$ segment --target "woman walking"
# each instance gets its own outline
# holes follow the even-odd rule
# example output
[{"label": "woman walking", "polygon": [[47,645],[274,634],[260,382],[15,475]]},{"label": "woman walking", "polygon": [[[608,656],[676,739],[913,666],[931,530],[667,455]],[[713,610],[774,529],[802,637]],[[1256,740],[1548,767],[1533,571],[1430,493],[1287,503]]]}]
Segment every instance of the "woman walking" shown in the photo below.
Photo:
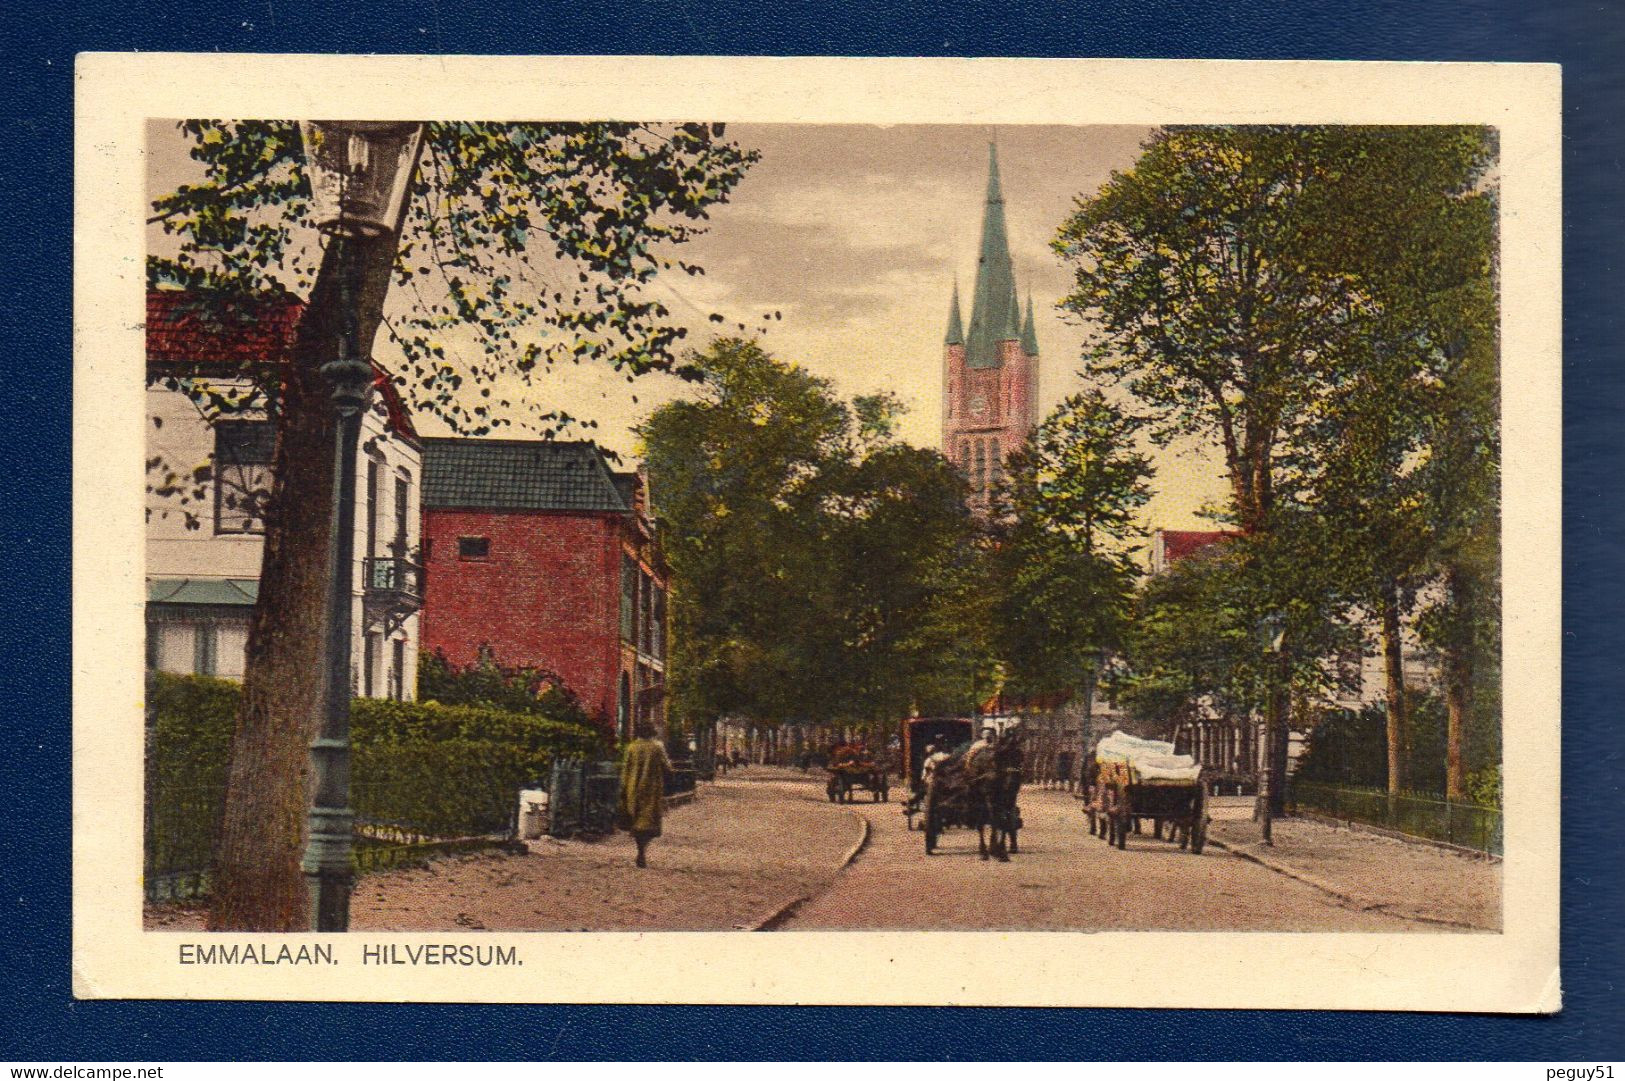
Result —
[{"label": "woman walking", "polygon": [[652,726],[641,722],[636,728],[634,741],[627,746],[621,767],[619,816],[621,826],[631,832],[636,843],[636,867],[647,867],[646,851],[649,841],[661,834],[665,785],[671,767],[663,745],[653,738]]}]

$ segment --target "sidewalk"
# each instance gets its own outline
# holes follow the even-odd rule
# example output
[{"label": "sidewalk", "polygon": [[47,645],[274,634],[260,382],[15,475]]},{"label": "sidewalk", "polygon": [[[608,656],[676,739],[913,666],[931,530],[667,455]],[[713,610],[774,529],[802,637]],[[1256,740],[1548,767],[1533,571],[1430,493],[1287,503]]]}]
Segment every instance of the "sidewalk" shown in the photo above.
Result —
[{"label": "sidewalk", "polygon": [[1491,931],[1501,930],[1502,866],[1498,861],[1460,854],[1426,844],[1409,842],[1299,818],[1277,819],[1273,824],[1274,847],[1261,845],[1257,823],[1237,817],[1215,815],[1209,826],[1209,840],[1232,853],[1334,895],[1347,906],[1452,926]]},{"label": "sidewalk", "polygon": [[[865,831],[857,814],[827,802],[822,786],[789,771],[755,767],[734,772],[716,784],[701,783],[697,798],[667,813],[663,836],[651,843],[647,870],[633,867],[634,845],[624,832],[597,840],[527,841],[528,854],[489,852],[433,860],[426,866],[367,875],[356,880],[351,915],[353,931],[521,930],[728,930],[755,925],[793,899],[816,891],[833,878]],[[195,931],[202,928],[202,910],[171,907],[147,910],[148,930]]]}]

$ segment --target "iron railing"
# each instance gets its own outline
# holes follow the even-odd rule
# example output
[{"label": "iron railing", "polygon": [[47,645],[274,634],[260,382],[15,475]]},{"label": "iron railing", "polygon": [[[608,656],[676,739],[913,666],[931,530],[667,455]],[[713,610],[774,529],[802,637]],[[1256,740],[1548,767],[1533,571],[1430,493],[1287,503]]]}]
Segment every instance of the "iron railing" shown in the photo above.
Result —
[{"label": "iron railing", "polygon": [[1386,789],[1336,785],[1295,779],[1288,784],[1288,806],[1342,820],[1373,825],[1401,833],[1498,855],[1502,854],[1503,830],[1502,812],[1499,808],[1450,800],[1441,794],[1408,792],[1391,795]]},{"label": "iron railing", "polygon": [[367,557],[364,562],[363,580],[367,594],[386,595],[408,601],[421,602],[423,595],[423,566],[408,559],[396,557]]}]

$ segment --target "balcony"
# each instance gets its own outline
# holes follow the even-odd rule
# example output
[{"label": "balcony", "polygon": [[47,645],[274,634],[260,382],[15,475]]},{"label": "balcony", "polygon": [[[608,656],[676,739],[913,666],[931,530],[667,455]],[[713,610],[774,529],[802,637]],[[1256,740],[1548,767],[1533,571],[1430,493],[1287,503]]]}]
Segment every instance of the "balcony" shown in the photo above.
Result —
[{"label": "balcony", "polygon": [[362,578],[365,608],[370,622],[382,621],[391,632],[422,606],[424,569],[420,564],[399,556],[365,557]]}]

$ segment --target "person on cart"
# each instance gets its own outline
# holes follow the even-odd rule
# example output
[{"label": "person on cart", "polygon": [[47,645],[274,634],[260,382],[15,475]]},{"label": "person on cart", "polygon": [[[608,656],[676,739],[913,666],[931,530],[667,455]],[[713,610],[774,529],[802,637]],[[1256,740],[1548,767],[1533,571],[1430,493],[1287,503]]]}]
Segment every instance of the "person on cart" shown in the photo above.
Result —
[{"label": "person on cart", "polygon": [[929,787],[937,769],[941,763],[947,761],[951,756],[945,751],[939,750],[935,744],[928,744],[925,750],[921,773],[922,789]]}]

